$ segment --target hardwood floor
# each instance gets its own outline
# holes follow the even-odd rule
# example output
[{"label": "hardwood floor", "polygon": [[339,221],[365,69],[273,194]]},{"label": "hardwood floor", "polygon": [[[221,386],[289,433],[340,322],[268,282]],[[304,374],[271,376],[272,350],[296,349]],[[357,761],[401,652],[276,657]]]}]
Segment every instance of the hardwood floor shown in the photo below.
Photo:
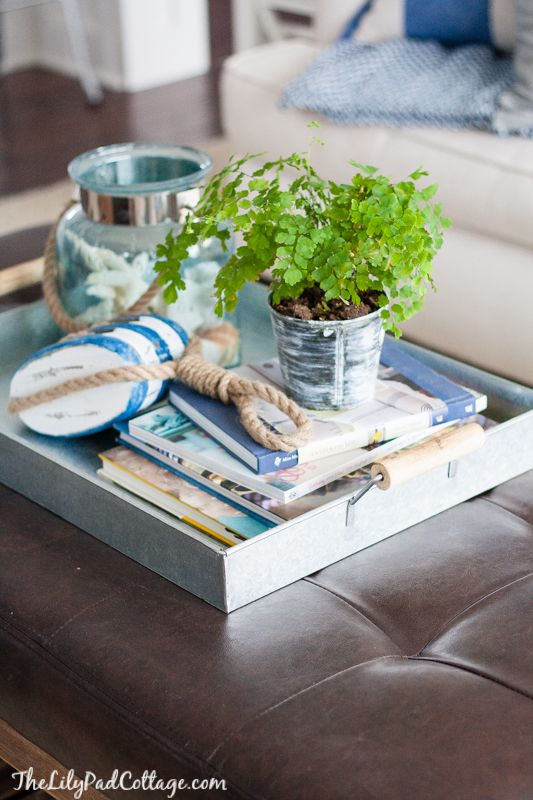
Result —
[{"label": "hardwood floor", "polygon": [[0,196],[52,182],[66,177],[66,166],[69,160],[81,152],[101,145],[134,140],[193,144],[221,133],[218,95],[218,70],[203,76],[136,93],[106,91],[104,104],[92,108],[86,104],[77,80],[36,68],[0,77]]}]

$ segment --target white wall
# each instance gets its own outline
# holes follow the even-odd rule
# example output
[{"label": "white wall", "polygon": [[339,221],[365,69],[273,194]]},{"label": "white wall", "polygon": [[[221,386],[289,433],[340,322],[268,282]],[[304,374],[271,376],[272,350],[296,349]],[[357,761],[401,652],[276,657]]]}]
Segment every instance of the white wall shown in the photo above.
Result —
[{"label": "white wall", "polygon": [[8,72],[22,68],[34,63],[37,46],[37,16],[35,8],[28,8],[1,14],[2,32],[2,72]]},{"label": "white wall", "polygon": [[144,89],[171,81],[191,77],[206,72],[209,67],[209,44],[207,0],[128,0],[121,0],[122,14],[122,34],[124,65],[125,88],[131,91]]},{"label": "white wall", "polygon": [[[209,40],[207,0],[79,0],[93,64],[100,81],[109,88],[130,91],[136,91],[205,73],[209,68]],[[44,5],[2,14],[3,32],[3,49],[2,72],[33,66],[40,66],[67,74],[76,74],[60,2],[52,2]]]}]

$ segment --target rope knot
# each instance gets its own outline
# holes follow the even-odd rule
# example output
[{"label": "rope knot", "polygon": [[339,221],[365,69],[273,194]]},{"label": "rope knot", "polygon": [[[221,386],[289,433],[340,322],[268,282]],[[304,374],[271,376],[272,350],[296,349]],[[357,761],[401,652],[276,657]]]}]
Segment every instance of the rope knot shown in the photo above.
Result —
[{"label": "rope knot", "polygon": [[217,386],[217,394],[219,399],[225,404],[227,404],[231,402],[234,395],[234,383],[231,373],[224,370],[225,374],[221,376]]}]

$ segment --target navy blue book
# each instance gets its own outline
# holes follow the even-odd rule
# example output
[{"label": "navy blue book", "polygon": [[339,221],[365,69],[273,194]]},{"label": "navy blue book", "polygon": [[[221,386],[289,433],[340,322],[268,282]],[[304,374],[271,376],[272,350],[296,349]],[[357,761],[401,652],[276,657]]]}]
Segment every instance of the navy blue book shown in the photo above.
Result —
[{"label": "navy blue book", "polygon": [[[409,353],[402,344],[391,336],[385,336],[380,360],[380,364],[393,369],[413,386],[419,387],[429,394],[440,399],[447,405],[445,414],[438,410],[433,411],[433,424],[439,424],[447,421],[461,419],[473,415],[486,408],[486,398],[473,390],[468,389],[454,382],[423,363]],[[484,404],[479,402],[484,399]]]},{"label": "navy blue book", "polygon": [[265,474],[298,465],[298,451],[286,452],[269,450],[254,441],[242,426],[237,409],[232,404],[226,405],[216,400],[198,393],[181,382],[176,381],[172,384],[169,397],[171,403],[249,467],[257,474]]},{"label": "navy blue book", "polygon": [[[313,424],[313,436],[310,442],[291,452],[271,451],[256,443],[243,428],[236,408],[200,394],[177,380],[171,386],[169,399],[173,405],[257,474],[262,475],[389,441],[398,437],[419,432],[421,437],[433,426],[481,413],[486,408],[487,400],[485,396],[463,387],[427,366],[411,355],[401,343],[387,335],[384,344],[374,399],[353,409],[316,414],[308,412]],[[255,380],[260,379],[277,386],[283,386],[278,361],[272,360],[236,369],[239,374]],[[258,412],[264,422],[278,432],[286,433],[295,429],[289,419],[273,406],[259,401]]]}]

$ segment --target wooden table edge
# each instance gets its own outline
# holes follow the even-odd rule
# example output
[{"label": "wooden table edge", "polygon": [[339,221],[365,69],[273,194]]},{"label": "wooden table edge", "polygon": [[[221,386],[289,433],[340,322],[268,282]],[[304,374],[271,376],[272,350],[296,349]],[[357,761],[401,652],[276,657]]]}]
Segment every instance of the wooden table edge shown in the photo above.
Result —
[{"label": "wooden table edge", "polygon": [[[35,781],[43,780],[48,781],[53,771],[57,773],[56,784],[60,781],[62,777],[68,775],[69,769],[25,737],[0,718],[0,757],[16,771],[25,771],[32,767]],[[75,800],[75,791],[67,789],[51,790],[46,792],[57,800]],[[109,800],[108,796],[89,786],[83,793],[83,800]]]}]

